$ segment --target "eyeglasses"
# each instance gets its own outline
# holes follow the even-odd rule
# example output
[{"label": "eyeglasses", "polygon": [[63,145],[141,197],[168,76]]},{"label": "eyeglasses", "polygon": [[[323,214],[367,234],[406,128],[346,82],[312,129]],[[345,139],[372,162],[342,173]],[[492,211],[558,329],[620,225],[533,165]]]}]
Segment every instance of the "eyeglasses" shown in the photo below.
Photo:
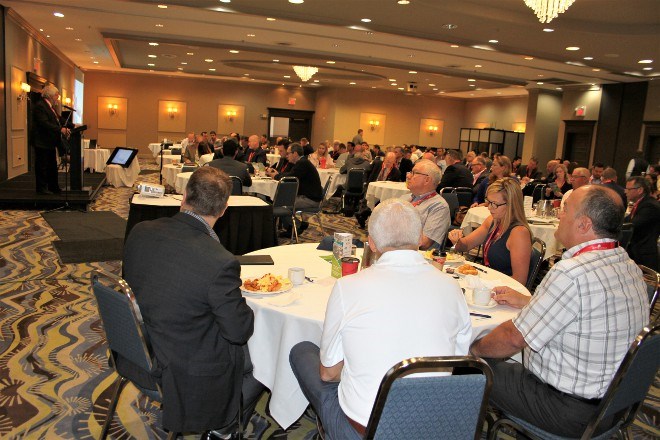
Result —
[{"label": "eyeglasses", "polygon": [[418,175],[426,176],[428,177],[430,175],[423,173],[413,170],[414,171],[407,172],[407,175],[413,176]]},{"label": "eyeglasses", "polygon": [[625,191],[627,191],[635,189],[639,189],[641,187],[631,187],[629,188],[624,188]]},{"label": "eyeglasses", "polygon": [[507,204],[507,202],[499,203],[486,199],[485,201],[488,207],[492,207],[496,209],[502,206]]}]

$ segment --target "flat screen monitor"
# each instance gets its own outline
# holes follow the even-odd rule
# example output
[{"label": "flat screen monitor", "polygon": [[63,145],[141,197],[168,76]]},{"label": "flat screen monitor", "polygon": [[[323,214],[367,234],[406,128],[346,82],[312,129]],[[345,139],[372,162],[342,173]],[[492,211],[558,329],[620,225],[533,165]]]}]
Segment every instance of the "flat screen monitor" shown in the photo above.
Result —
[{"label": "flat screen monitor", "polygon": [[97,147],[97,139],[90,139],[89,145],[89,149],[96,149]]},{"label": "flat screen monitor", "polygon": [[108,165],[114,164],[119,165],[125,168],[129,167],[137,154],[139,150],[128,148],[120,147],[116,147],[105,164]]}]

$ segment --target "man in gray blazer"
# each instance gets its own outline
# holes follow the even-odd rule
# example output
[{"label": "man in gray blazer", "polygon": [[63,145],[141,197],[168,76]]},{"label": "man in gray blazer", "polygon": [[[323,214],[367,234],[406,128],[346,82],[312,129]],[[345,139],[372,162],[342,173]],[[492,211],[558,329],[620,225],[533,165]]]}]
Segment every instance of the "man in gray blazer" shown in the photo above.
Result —
[{"label": "man in gray blazer", "polygon": [[212,161],[207,165],[221,170],[230,176],[235,176],[240,178],[244,187],[248,187],[252,185],[252,180],[248,171],[248,167],[245,163],[234,160],[238,150],[238,144],[231,138],[223,142],[223,147],[224,157]]}]

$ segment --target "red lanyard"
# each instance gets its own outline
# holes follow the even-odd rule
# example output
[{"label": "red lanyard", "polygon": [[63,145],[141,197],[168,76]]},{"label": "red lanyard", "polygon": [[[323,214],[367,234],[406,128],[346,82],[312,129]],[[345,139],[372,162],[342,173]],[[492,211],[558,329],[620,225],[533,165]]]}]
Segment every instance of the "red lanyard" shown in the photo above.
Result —
[{"label": "red lanyard", "polygon": [[485,244],[484,243],[483,253],[484,265],[489,267],[488,251],[491,246],[492,242],[496,240],[496,238],[499,233],[499,225],[498,225],[489,236]]},{"label": "red lanyard", "polygon": [[616,248],[619,246],[617,242],[606,242],[602,243],[598,243],[586,246],[575,253],[572,257],[575,257],[583,253],[600,250],[607,250]]},{"label": "red lanyard", "polygon": [[642,198],[641,198],[635,202],[631,210],[630,215],[630,219],[632,219],[633,218],[635,214],[639,204],[642,200]]},{"label": "red lanyard", "polygon": [[411,204],[415,207],[419,205],[426,200],[427,200],[439,194],[436,194],[438,193],[433,192],[415,201],[411,201]]}]

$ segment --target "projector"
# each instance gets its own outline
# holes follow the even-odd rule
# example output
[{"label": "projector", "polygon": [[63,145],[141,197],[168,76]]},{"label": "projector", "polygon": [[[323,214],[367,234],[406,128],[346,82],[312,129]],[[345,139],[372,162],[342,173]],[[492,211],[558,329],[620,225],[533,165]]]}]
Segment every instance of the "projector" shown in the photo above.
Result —
[{"label": "projector", "polygon": [[165,193],[165,188],[163,185],[148,183],[140,182],[142,183],[138,183],[137,188],[141,196],[160,198],[164,197]]}]

